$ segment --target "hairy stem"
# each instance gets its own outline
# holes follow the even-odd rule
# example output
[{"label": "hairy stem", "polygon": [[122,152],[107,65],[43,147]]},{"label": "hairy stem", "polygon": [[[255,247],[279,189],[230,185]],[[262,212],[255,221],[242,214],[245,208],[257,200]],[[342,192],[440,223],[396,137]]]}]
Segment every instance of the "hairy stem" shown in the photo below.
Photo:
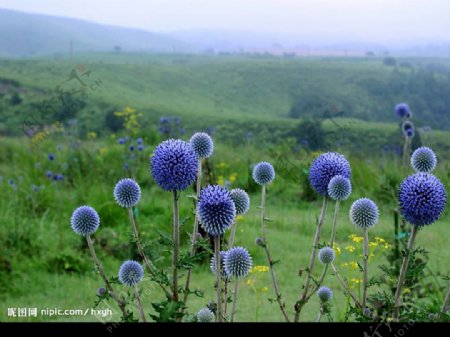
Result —
[{"label": "hairy stem", "polygon": [[337,219],[339,211],[340,203],[340,202],[338,199],[335,203],[335,207],[334,211],[333,220],[332,230],[329,247],[332,248],[333,248],[335,240],[337,223]]},{"label": "hairy stem", "polygon": [[[144,248],[140,240],[138,230],[135,221],[133,213],[131,206],[128,210],[129,217],[135,240],[137,247],[142,259],[150,274],[150,275],[155,276],[156,274],[155,269],[156,269],[150,260],[149,260],[144,251]],[[163,291],[168,298],[172,297],[170,293],[163,284],[158,283]]]},{"label": "hairy stem", "polygon": [[238,288],[238,279],[239,278],[235,277],[235,282],[234,286],[233,299],[231,315],[230,321],[233,322],[236,309],[237,296]]},{"label": "hairy stem", "polygon": [[338,272],[336,268],[332,262],[331,264],[330,264],[333,271],[339,282],[343,288],[350,296],[358,307],[362,307],[362,305],[356,297],[350,290],[347,285],[342,278]]},{"label": "hairy stem", "polygon": [[446,312],[448,309],[448,307],[450,299],[450,285],[449,288],[445,298],[444,301],[443,306],[442,304],[441,310],[438,317],[438,321],[440,321],[442,317]]},{"label": "hairy stem", "polygon": [[233,246],[235,236],[237,227],[237,221],[235,220],[232,225],[230,233],[230,235],[228,243],[228,249],[231,249]]},{"label": "hairy stem", "polygon": [[309,285],[312,276],[316,255],[317,247],[319,242],[321,230],[324,221],[327,208],[328,204],[328,197],[324,196],[323,203],[316,230],[313,245],[307,272],[307,277],[304,286],[303,291],[300,297],[300,300],[296,303],[295,308],[295,322],[298,322],[300,318],[300,314],[303,306],[306,302],[306,299],[308,295]]},{"label": "hairy stem", "polygon": [[368,283],[368,269],[369,249],[369,245],[368,228],[364,228],[363,233],[363,289],[362,304],[363,310],[366,306],[367,289]]},{"label": "hairy stem", "polygon": [[215,236],[214,239],[215,264],[216,281],[217,285],[217,309],[216,322],[222,322],[223,320],[222,305],[222,299],[221,278],[221,272],[220,251],[220,236]]},{"label": "hairy stem", "polygon": [[179,211],[178,198],[178,194],[175,189],[173,192],[173,257],[172,261],[173,281],[173,295],[172,297],[173,301],[177,302],[179,298],[178,289],[178,269],[177,267],[179,255]]},{"label": "hairy stem", "polygon": [[408,268],[410,255],[412,251],[417,232],[417,227],[413,225],[412,231],[408,243],[407,248],[405,253],[400,271],[400,273],[396,291],[395,296],[394,308],[393,313],[393,317],[392,317],[394,321],[398,321],[400,305],[401,303],[401,296],[404,282],[406,274]]},{"label": "hairy stem", "polygon": [[277,301],[280,309],[286,321],[289,322],[289,318],[286,312],[285,307],[281,294],[279,290],[278,283],[276,279],[274,268],[274,264],[270,254],[269,244],[266,237],[265,214],[266,192],[265,185],[263,185],[262,188],[261,216],[261,221],[262,237],[265,251],[268,262],[273,286]]},{"label": "hairy stem", "polygon": [[143,308],[142,303],[137,286],[136,284],[134,287],[134,291],[137,302],[137,303],[141,318],[143,322],[147,322]]},{"label": "hairy stem", "polygon": [[89,234],[88,236],[87,234],[86,238],[91,255],[98,271],[100,275],[104,281],[107,288],[111,296],[117,303],[124,316],[126,316],[127,315],[124,302],[114,291],[111,284],[106,276],[102,266],[99,261],[97,256],[93,245],[92,239]]},{"label": "hairy stem", "polygon": [[[193,231],[191,241],[191,248],[190,255],[191,257],[195,255],[195,246],[197,238],[198,232],[199,220],[197,212],[197,209],[195,209],[195,214]],[[199,199],[201,189],[202,175],[202,163],[199,158],[198,164],[198,168],[196,186],[196,206]],[[188,268],[185,286],[185,291],[183,299],[183,303],[186,304],[188,298],[192,269],[193,268]]]}]

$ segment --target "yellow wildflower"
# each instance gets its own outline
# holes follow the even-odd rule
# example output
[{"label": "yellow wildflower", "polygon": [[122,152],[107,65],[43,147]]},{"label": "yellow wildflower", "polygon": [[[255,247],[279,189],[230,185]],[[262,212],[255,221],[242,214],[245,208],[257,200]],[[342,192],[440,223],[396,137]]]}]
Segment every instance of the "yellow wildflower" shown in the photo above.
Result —
[{"label": "yellow wildflower", "polygon": [[372,248],[377,247],[378,246],[378,242],[369,242],[369,247]]},{"label": "yellow wildflower", "polygon": [[105,155],[108,151],[109,150],[105,147],[100,147],[99,150],[99,155],[101,156]]},{"label": "yellow wildflower", "polygon": [[233,173],[229,176],[229,180],[232,184],[236,181],[237,177],[237,173]]},{"label": "yellow wildflower", "polygon": [[357,262],[353,261],[352,260],[349,264],[350,268],[355,270],[359,268],[357,267],[359,267]]},{"label": "yellow wildflower", "polygon": [[347,245],[345,248],[345,250],[346,250],[352,253],[353,252],[354,252],[356,248],[355,247],[351,245]]},{"label": "yellow wildflower", "polygon": [[240,215],[237,215],[236,218],[236,222],[240,222],[240,221],[244,220],[244,216]]},{"label": "yellow wildflower", "polygon": [[96,132],[88,132],[87,136],[89,140],[92,140],[97,138],[97,136]]},{"label": "yellow wildflower", "polygon": [[253,282],[255,281],[251,279],[247,279],[246,282],[247,285],[252,286],[253,286],[255,282]]},{"label": "yellow wildflower", "polygon": [[261,289],[261,292],[268,292],[268,287],[264,286],[266,287],[262,287]]},{"label": "yellow wildflower", "polygon": [[333,243],[333,248],[336,254],[336,255],[340,255],[341,254],[341,250],[339,246],[335,243]]}]

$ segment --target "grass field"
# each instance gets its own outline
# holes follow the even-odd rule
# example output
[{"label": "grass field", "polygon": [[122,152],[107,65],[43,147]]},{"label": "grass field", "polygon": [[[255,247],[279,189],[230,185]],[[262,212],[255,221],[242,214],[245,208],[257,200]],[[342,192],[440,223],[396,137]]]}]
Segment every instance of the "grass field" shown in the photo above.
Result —
[{"label": "grass field", "polygon": [[[445,60],[418,59],[400,60],[403,65],[395,68],[384,66],[381,59],[290,59],[269,57],[229,56],[77,54],[71,62],[61,59],[1,59],[0,92],[0,195],[0,321],[97,321],[95,316],[9,317],[7,308],[31,308],[88,309],[95,303],[97,287],[103,286],[101,278],[95,273],[86,243],[70,229],[70,216],[75,208],[84,204],[92,205],[101,215],[101,227],[94,236],[97,252],[108,276],[116,276],[122,262],[131,258],[140,259],[131,240],[127,212],[114,202],[113,187],[120,178],[134,177],[144,192],[136,214],[143,242],[153,242],[146,252],[161,267],[170,268],[171,254],[157,241],[159,229],[171,235],[171,195],[159,189],[150,175],[149,158],[157,144],[166,137],[158,131],[160,117],[176,116],[182,119],[183,139],[187,141],[194,132],[211,129],[216,150],[208,162],[207,182],[244,188],[251,196],[251,210],[240,220],[235,244],[248,248],[256,265],[267,266],[264,251],[254,243],[261,234],[259,218],[260,190],[251,177],[251,166],[265,159],[275,165],[276,179],[267,189],[268,238],[274,259],[281,261],[274,266],[282,294],[291,318],[305,278],[298,275],[307,266],[322,200],[311,191],[308,181],[308,169],[313,159],[324,151],[337,151],[346,155],[352,166],[352,196],[342,204],[338,219],[337,242],[341,250],[335,263],[347,280],[362,278],[359,270],[343,266],[360,258],[362,245],[349,239],[350,234],[362,235],[350,224],[348,213],[351,203],[362,196],[373,199],[380,207],[380,222],[369,232],[372,242],[377,237],[384,239],[390,247],[375,246],[370,264],[370,277],[381,277],[380,265],[389,265],[386,256],[395,246],[393,218],[398,186],[413,170],[402,166],[398,151],[404,143],[393,109],[394,104],[407,100],[413,108],[415,126],[433,126],[433,131],[417,132],[414,145],[432,146],[438,157],[437,175],[448,191],[450,186],[450,140],[445,112],[449,62]],[[427,295],[420,297],[420,305],[436,309],[442,304],[447,284],[441,277],[448,273],[449,253],[447,249],[450,220],[447,209],[439,221],[419,232],[417,244],[429,251],[429,262],[418,287]],[[282,321],[282,316],[275,303],[269,302],[274,296],[269,273],[261,271],[240,282],[236,321]],[[42,111],[42,101],[57,97],[56,86],[65,86],[71,69],[93,71],[82,80],[101,83],[71,109],[58,103],[50,112]],[[192,287],[204,291],[204,298],[190,296],[188,304],[189,315],[215,299],[214,276],[209,269],[209,258],[194,268]],[[194,219],[191,188],[181,194],[182,250],[186,253]],[[324,283],[334,290],[332,316],[334,321],[343,321],[349,303],[334,275],[328,274]],[[143,113],[134,129],[110,124],[105,119],[108,114],[123,110],[128,105]],[[25,116],[34,116],[50,133],[35,143],[21,133]],[[161,292],[147,279],[140,286],[146,313],[152,312],[151,303],[162,300]],[[317,151],[312,151],[307,143],[313,139],[316,131],[299,131],[299,123],[309,120],[317,123],[323,142]],[[320,302],[314,295],[303,311],[302,320],[315,321]],[[328,211],[321,242],[328,241],[334,209],[332,204]],[[345,112],[337,118],[324,118],[324,111],[335,105]],[[369,295],[381,289],[388,291],[392,280],[369,288]],[[137,151],[137,137],[144,138],[144,151]],[[56,120],[64,126],[62,131],[50,127]],[[296,106],[304,113],[297,116],[289,116]],[[125,145],[118,144],[118,138],[130,136]],[[314,275],[319,276],[322,266],[317,262]],[[246,281],[258,278],[254,288]],[[129,144],[134,144],[135,150],[130,153]],[[63,174],[62,181],[52,178]],[[120,319],[116,313],[111,319]]]}]

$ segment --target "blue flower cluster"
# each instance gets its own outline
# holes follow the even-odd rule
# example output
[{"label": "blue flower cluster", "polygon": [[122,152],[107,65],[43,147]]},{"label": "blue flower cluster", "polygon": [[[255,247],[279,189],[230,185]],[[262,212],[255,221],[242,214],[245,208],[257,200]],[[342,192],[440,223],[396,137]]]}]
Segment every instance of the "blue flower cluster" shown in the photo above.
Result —
[{"label": "blue flower cluster", "polygon": [[340,175],[345,178],[350,179],[351,177],[351,172],[350,165],[346,158],[341,154],[334,152],[328,152],[322,154],[315,159],[310,167],[309,178],[311,185],[315,192],[321,195],[328,196],[328,186],[332,178],[338,175]]}]

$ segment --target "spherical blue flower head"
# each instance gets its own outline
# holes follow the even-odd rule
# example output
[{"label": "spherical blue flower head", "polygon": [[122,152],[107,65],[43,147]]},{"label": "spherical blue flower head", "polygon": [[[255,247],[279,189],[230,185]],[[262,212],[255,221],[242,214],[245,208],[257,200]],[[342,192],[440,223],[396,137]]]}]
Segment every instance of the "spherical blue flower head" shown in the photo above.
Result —
[{"label": "spherical blue flower head", "polygon": [[213,322],[215,318],[214,313],[208,308],[203,308],[199,310],[197,314],[197,321],[200,322],[204,323]]},{"label": "spherical blue flower head", "polygon": [[141,195],[141,191],[140,187],[134,180],[129,178],[125,178],[120,180],[115,186],[114,191],[114,197],[116,201],[121,207],[128,208],[135,206],[139,202]]},{"label": "spherical blue flower head", "polygon": [[410,223],[416,226],[420,226],[429,225],[437,221],[443,212],[446,206],[447,198],[446,190],[440,180],[430,173],[416,173],[408,177],[401,183],[399,197],[401,215]]},{"label": "spherical blue flower head", "polygon": [[79,206],[73,213],[71,217],[71,226],[74,232],[80,235],[85,236],[89,235],[96,232],[100,224],[100,218],[98,214],[95,209],[89,206]]},{"label": "spherical blue flower head", "polygon": [[333,293],[331,289],[327,287],[323,286],[322,288],[321,286],[317,292],[317,294],[321,302],[327,302],[333,297]]},{"label": "spherical blue flower head", "polygon": [[183,190],[185,189],[193,183],[197,176],[198,160],[190,144],[181,140],[169,139],[159,144],[154,151],[151,161],[151,174],[159,186],[166,191]]},{"label": "spherical blue flower head", "polygon": [[132,287],[136,285],[142,281],[144,274],[144,270],[141,264],[133,260],[129,260],[124,262],[121,266],[119,270],[118,277],[120,282],[124,285]]},{"label": "spherical blue flower head", "polygon": [[224,260],[225,270],[227,275],[237,277],[243,277],[247,276],[251,269],[253,264],[252,259],[249,253],[245,248],[241,247],[234,247],[227,251]]},{"label": "spherical blue flower head", "polygon": [[143,151],[144,147],[142,144],[139,144],[138,147],[138,151]]},{"label": "spherical blue flower head", "polygon": [[366,228],[374,226],[378,221],[379,215],[379,211],[377,205],[371,200],[367,198],[360,198],[354,202],[351,206],[350,211],[350,219],[353,224],[358,226],[362,228]]},{"label": "spherical blue flower head", "polygon": [[395,106],[395,111],[397,115],[401,118],[409,118],[411,117],[411,113],[409,107],[406,103],[400,103]]},{"label": "spherical blue flower head", "polygon": [[50,153],[49,155],[48,153],[48,159],[51,161],[53,161],[55,158],[54,154]]},{"label": "spherical blue flower head", "polygon": [[198,158],[202,159],[207,158],[211,156],[213,152],[214,146],[213,142],[211,138],[207,133],[199,132],[193,135],[190,140],[190,144],[192,147]]},{"label": "spherical blue flower head", "polygon": [[211,236],[221,236],[232,224],[236,216],[236,208],[231,196],[230,192],[223,187],[218,185],[210,185],[202,189],[197,206],[197,210],[202,228]]},{"label": "spherical blue flower head", "polygon": [[328,152],[322,154],[315,159],[312,164],[310,168],[309,178],[311,185],[315,192],[321,195],[328,196],[328,186],[331,179],[336,175],[340,175],[348,179],[352,178],[351,177],[351,172],[350,165],[346,158],[341,154],[334,152]]},{"label": "spherical blue flower head", "polygon": [[275,176],[275,171],[273,167],[270,163],[266,162],[260,162],[253,168],[253,172],[252,175],[255,182],[260,185],[266,185],[270,183],[274,180]]},{"label": "spherical blue flower head", "polygon": [[47,179],[48,178],[52,178],[53,174],[52,171],[47,171],[46,174]]},{"label": "spherical blue flower head", "polygon": [[238,215],[242,215],[248,212],[250,205],[250,199],[247,193],[242,189],[236,188],[237,189],[233,189],[230,191],[231,197],[235,205],[236,209],[236,214]]},{"label": "spherical blue flower head", "polygon": [[[225,272],[224,260],[226,253],[225,251],[220,251],[220,261],[221,265],[220,272],[222,280],[227,278],[226,270]],[[216,269],[215,258],[215,254],[212,255],[210,262],[210,268],[211,272],[215,275]]]},{"label": "spherical blue flower head", "polygon": [[321,249],[320,249],[318,253],[318,260],[324,264],[328,264],[333,262],[335,258],[335,253],[333,249],[329,247],[325,247]]},{"label": "spherical blue flower head", "polygon": [[130,145],[129,147],[129,151],[132,151],[130,152],[134,151],[135,147],[134,149],[134,145]]},{"label": "spherical blue flower head", "polygon": [[99,289],[98,287],[97,294],[98,296],[102,296],[106,294],[106,289],[104,287],[100,287]]},{"label": "spherical blue flower head", "polygon": [[126,140],[123,138],[119,138],[118,141],[118,143],[122,145],[125,144]]},{"label": "spherical blue flower head", "polygon": [[345,200],[350,196],[352,189],[351,185],[350,180],[345,177],[341,175],[335,175],[330,181],[327,189],[329,197],[334,200],[341,201]]},{"label": "spherical blue flower head", "polygon": [[142,145],[143,143],[143,139],[142,138],[138,138],[136,142],[137,142],[138,145]]},{"label": "spherical blue flower head", "polygon": [[437,163],[437,159],[435,154],[430,148],[426,147],[421,147],[416,149],[411,157],[411,164],[413,168],[416,172],[432,172],[435,168]]},{"label": "spherical blue flower head", "polygon": [[407,120],[402,125],[402,132],[403,132],[405,136],[410,137],[414,134],[414,125],[411,121]]}]

